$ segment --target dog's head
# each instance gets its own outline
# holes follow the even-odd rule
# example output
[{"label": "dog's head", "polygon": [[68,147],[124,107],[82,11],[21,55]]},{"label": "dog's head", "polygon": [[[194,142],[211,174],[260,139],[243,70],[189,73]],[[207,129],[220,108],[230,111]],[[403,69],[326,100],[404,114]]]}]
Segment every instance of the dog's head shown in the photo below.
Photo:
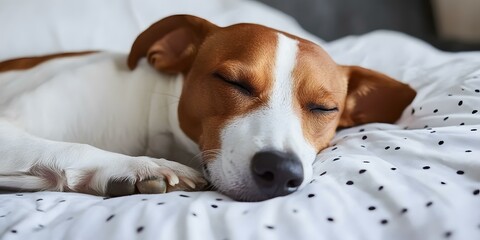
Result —
[{"label": "dog's head", "polygon": [[238,24],[226,27],[219,27],[201,18],[185,15],[167,17],[154,24],[141,34],[134,43],[128,61],[129,67],[134,69],[139,59],[146,56],[151,65],[162,72],[184,75],[184,83],[178,110],[180,125],[185,134],[198,144],[203,153],[203,163],[205,176],[218,190],[236,199],[254,201],[288,194],[304,186],[312,176],[312,164],[317,154],[329,144],[337,129],[372,122],[384,122],[391,123],[397,120],[406,106],[410,104],[416,94],[409,86],[377,72],[359,67],[337,65],[321,47],[304,39],[270,28],[254,24]]}]

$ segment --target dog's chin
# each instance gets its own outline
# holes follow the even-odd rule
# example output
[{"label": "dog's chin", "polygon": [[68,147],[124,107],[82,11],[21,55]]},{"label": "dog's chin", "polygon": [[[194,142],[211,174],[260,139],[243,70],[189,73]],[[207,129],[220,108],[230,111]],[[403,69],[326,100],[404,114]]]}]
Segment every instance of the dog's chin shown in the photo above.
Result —
[{"label": "dog's chin", "polygon": [[217,188],[215,190],[229,197],[234,200],[244,202],[256,202],[268,200],[272,198],[273,197],[270,197],[266,194],[262,193],[257,190],[252,191],[251,189],[245,188],[233,188],[227,189]]}]

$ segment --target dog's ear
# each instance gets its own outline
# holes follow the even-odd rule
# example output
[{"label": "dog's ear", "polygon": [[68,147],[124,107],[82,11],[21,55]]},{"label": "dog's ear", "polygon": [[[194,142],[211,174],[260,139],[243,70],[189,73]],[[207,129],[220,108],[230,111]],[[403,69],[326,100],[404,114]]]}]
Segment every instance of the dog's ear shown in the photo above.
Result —
[{"label": "dog's ear", "polygon": [[381,73],[355,66],[343,66],[348,76],[348,91],[344,108],[338,127],[349,127],[362,124],[374,122],[393,123],[400,117],[404,109],[412,102],[417,93],[408,85],[397,81]]},{"label": "dog's ear", "polygon": [[198,50],[198,48],[208,34],[219,27],[203,19],[188,15],[175,15],[163,19],[153,24],[138,36],[132,46],[128,59],[128,67],[133,70],[137,65],[138,61],[143,57],[147,57],[148,62],[155,68],[163,72],[170,73],[179,73],[188,71]]}]

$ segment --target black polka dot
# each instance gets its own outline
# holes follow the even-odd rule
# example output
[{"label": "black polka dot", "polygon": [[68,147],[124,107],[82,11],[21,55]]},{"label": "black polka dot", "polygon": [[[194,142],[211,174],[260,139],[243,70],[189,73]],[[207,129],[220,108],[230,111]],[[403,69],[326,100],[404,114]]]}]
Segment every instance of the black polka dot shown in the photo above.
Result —
[{"label": "black polka dot", "polygon": [[378,191],[379,191],[383,190],[384,186],[379,186]]},{"label": "black polka dot", "polygon": [[480,189],[477,189],[473,191],[473,195],[479,195],[480,193]]},{"label": "black polka dot", "polygon": [[415,109],[413,108],[412,107],[411,114],[412,116],[415,112]]},{"label": "black polka dot", "polygon": [[444,143],[444,141],[440,141],[439,140],[438,145],[443,145]]},{"label": "black polka dot", "polygon": [[428,128],[430,126],[426,125],[425,124],[424,128]]},{"label": "black polka dot", "polygon": [[426,170],[430,169],[430,166],[424,166],[423,169]]},{"label": "black polka dot", "polygon": [[403,208],[401,211],[401,214],[404,214],[408,212],[408,209],[407,208]]},{"label": "black polka dot", "polygon": [[388,224],[388,220],[387,219],[383,219],[379,222],[383,225],[384,225]]},{"label": "black polka dot", "polygon": [[190,196],[183,194],[178,195],[181,197],[187,198],[191,197]]},{"label": "black polka dot", "polygon": [[106,222],[107,222],[114,218],[116,216],[113,214],[109,216],[106,220]]},{"label": "black polka dot", "polygon": [[364,129],[360,129],[359,132],[364,132],[366,130]]},{"label": "black polka dot", "polygon": [[401,147],[396,147],[395,150],[399,150],[400,148]]},{"label": "black polka dot", "polygon": [[395,171],[397,169],[393,167],[393,168],[390,169],[393,171]]},{"label": "black polka dot", "polygon": [[354,183],[354,182],[350,180],[345,183],[348,185],[353,185]]},{"label": "black polka dot", "polygon": [[433,202],[429,201],[431,202],[427,202],[425,206],[428,207],[429,207],[433,205]]},{"label": "black polka dot", "polygon": [[161,205],[165,204],[165,202],[158,202],[157,205]]},{"label": "black polka dot", "polygon": [[23,196],[23,194],[16,194],[16,196]]},{"label": "black polka dot", "polygon": [[465,152],[469,153],[473,151],[471,150],[466,150]]},{"label": "black polka dot", "polygon": [[476,114],[478,111],[479,110],[474,110],[473,109],[472,114]]},{"label": "black polka dot", "polygon": [[367,208],[369,209],[367,210],[372,211],[376,209],[376,207],[372,206],[371,206]]},{"label": "black polka dot", "polygon": [[40,201],[44,200],[41,198],[38,199],[36,199],[37,202]]},{"label": "black polka dot", "polygon": [[328,172],[326,171],[323,172],[319,175],[322,176],[326,174]]},{"label": "black polka dot", "polygon": [[461,125],[459,126],[462,126],[466,124],[463,122],[459,124]]},{"label": "black polka dot", "polygon": [[449,117],[446,117],[442,120],[445,121],[449,119]]},{"label": "black polka dot", "polygon": [[59,203],[66,202],[66,200],[60,200]]},{"label": "black polka dot", "polygon": [[471,129],[471,131],[477,131],[477,129]]},{"label": "black polka dot", "polygon": [[192,216],[196,217],[198,215],[196,213],[192,213]]},{"label": "black polka dot", "polygon": [[337,157],[338,158],[334,158],[333,161],[337,161],[341,159]]},{"label": "black polka dot", "polygon": [[315,194],[308,194],[308,198],[312,198],[315,197]]},{"label": "black polka dot", "polygon": [[211,207],[214,208],[218,208],[218,206],[214,204],[212,204]]},{"label": "black polka dot", "polygon": [[146,201],[149,200],[145,198],[143,199],[142,200],[142,201]]},{"label": "black polka dot", "polygon": [[274,226],[268,225],[264,226],[268,229],[273,230],[274,228]]},{"label": "black polka dot", "polygon": [[338,147],[335,147],[331,150],[334,151],[338,149]]},{"label": "black polka dot", "polygon": [[390,149],[390,146],[386,146],[388,147],[385,147],[385,151],[386,150]]},{"label": "black polka dot", "polygon": [[368,161],[363,161],[363,163],[371,163]]},{"label": "black polka dot", "polygon": [[223,201],[223,199],[221,198],[216,198],[216,201]]},{"label": "black polka dot", "polygon": [[448,232],[445,232],[444,236],[447,238],[451,237],[452,233],[451,231],[446,231]]},{"label": "black polka dot", "polygon": [[478,93],[480,92],[480,90],[479,89],[475,89],[475,92]]},{"label": "black polka dot", "polygon": [[458,106],[462,106],[463,105],[463,101],[459,101],[458,104]]},{"label": "black polka dot", "polygon": [[432,131],[429,133],[435,133],[437,131]]},{"label": "black polka dot", "polygon": [[362,140],[366,140],[367,138],[367,136],[365,134],[362,138]]},{"label": "black polka dot", "polygon": [[327,220],[330,222],[334,222],[334,219],[332,217],[328,217]]},{"label": "black polka dot", "polygon": [[438,111],[438,109],[436,109],[432,112],[435,113],[439,112]]},{"label": "black polka dot", "polygon": [[142,226],[138,227],[136,231],[138,232],[136,233],[139,233],[143,231],[145,229],[143,228],[145,227]]},{"label": "black polka dot", "polygon": [[446,182],[441,181],[440,183],[443,185],[446,185]]},{"label": "black polka dot", "polygon": [[463,175],[464,173],[464,171],[460,170],[459,169],[456,173],[459,175]]},{"label": "black polka dot", "polygon": [[362,170],[359,170],[359,174],[362,174],[366,172],[368,170],[364,169],[360,169]]},{"label": "black polka dot", "polygon": [[11,230],[11,233],[17,233],[17,230]]}]

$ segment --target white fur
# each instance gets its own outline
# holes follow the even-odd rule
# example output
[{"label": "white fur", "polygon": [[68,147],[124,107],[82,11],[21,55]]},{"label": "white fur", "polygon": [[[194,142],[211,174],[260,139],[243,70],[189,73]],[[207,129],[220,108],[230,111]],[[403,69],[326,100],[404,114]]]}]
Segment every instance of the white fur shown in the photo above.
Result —
[{"label": "white fur", "polygon": [[[24,188],[34,190],[46,189],[55,190],[76,189],[79,182],[90,170],[95,172],[88,187],[102,194],[108,181],[112,179],[124,179],[131,180],[162,176],[160,168],[172,168],[179,177],[198,177],[194,170],[166,160],[154,158],[172,156],[172,147],[179,145],[181,149],[189,151],[186,160],[198,152],[196,145],[181,132],[176,115],[182,82],[182,77],[173,77],[160,74],[145,63],[141,63],[135,71],[130,71],[125,64],[126,55],[101,53],[77,57],[54,59],[28,71],[13,71],[0,74],[0,166],[0,187]],[[56,183],[46,183],[45,179],[31,174],[36,168],[53,170],[48,174],[57,176]],[[131,157],[146,155],[150,157]]]},{"label": "white fur", "polygon": [[316,154],[315,149],[304,138],[301,125],[300,117],[295,114],[293,107],[293,79],[292,72],[295,66],[298,49],[298,42],[279,33],[276,53],[275,66],[273,74],[273,89],[267,106],[232,121],[226,127],[222,132],[221,139],[221,150],[217,159],[209,165],[210,179],[214,185],[224,192],[245,198],[261,198],[261,193],[254,189],[255,184],[251,175],[250,164],[253,155],[259,151],[272,149],[287,152],[293,152],[301,159],[304,171],[304,181],[300,187],[304,186],[312,176],[312,163]]}]

